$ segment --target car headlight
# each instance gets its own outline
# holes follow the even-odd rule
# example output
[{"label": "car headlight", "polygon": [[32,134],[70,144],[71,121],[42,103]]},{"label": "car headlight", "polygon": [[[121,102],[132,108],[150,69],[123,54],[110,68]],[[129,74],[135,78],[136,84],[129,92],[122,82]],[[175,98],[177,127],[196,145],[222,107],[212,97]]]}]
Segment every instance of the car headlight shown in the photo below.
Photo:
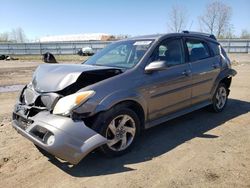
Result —
[{"label": "car headlight", "polygon": [[56,104],[54,108],[53,113],[54,114],[68,115],[70,112],[74,107],[83,103],[88,99],[95,94],[95,92],[91,90],[90,91],[86,91],[80,92],[66,96],[60,99]]}]

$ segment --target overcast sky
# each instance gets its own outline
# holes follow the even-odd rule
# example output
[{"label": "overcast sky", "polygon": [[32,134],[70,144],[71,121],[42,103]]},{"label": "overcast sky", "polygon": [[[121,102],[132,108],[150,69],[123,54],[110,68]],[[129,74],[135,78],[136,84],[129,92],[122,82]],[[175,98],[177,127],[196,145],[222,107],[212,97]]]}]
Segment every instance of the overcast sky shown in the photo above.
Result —
[{"label": "overcast sky", "polygon": [[[120,34],[138,35],[158,33],[164,33],[168,31],[168,18],[170,9],[174,5],[180,5],[186,7],[188,14],[188,30],[199,30],[198,18],[204,11],[206,5],[211,0],[69,0],[71,1],[63,0],[0,0],[1,4],[0,9],[0,32],[10,31],[13,28],[22,27],[28,38],[33,39],[38,38],[42,36],[68,34],[90,33],[94,32],[97,33]],[[235,34],[240,34],[242,29],[246,29],[250,30],[250,0],[224,0],[223,2],[231,6],[233,11],[232,22]]]}]

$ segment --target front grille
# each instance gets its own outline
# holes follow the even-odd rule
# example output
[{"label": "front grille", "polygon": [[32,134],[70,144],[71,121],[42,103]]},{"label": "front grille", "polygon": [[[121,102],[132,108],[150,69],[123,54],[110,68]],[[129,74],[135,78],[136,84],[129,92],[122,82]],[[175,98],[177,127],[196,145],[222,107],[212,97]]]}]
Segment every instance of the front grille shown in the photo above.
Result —
[{"label": "front grille", "polygon": [[24,130],[26,130],[33,122],[33,120],[26,119],[21,116],[17,114],[13,113],[13,120],[15,120],[19,123],[17,123],[18,127],[19,127]]}]

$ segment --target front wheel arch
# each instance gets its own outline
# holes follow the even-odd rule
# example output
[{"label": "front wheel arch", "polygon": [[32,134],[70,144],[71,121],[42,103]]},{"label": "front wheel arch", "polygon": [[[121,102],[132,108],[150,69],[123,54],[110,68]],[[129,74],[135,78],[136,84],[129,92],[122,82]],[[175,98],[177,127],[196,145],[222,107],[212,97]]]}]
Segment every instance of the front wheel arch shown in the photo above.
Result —
[{"label": "front wheel arch", "polygon": [[140,121],[141,129],[144,129],[145,117],[145,113],[141,105],[138,103],[134,101],[130,100],[125,100],[127,101],[122,101],[112,106],[111,108],[114,108],[116,106],[124,106],[122,107],[126,108],[124,107],[129,108],[135,112],[138,116]]},{"label": "front wheel arch", "polygon": [[125,101],[120,101],[116,103],[111,106],[103,108],[97,110],[94,115],[88,118],[85,118],[85,120],[86,120],[90,119],[90,123],[99,116],[103,113],[110,110],[111,109],[116,107],[117,106],[121,106],[129,108],[133,110],[138,116],[140,120],[141,129],[145,129],[146,113],[144,109],[141,104],[137,102],[134,100],[123,100]]},{"label": "front wheel arch", "polygon": [[111,151],[111,150],[108,146],[108,144],[103,144],[105,145],[100,146],[99,150],[107,156],[113,157],[115,156],[119,156],[131,150],[131,149],[135,143],[140,133],[141,129],[141,122],[139,117],[135,111],[130,108],[128,108],[128,103],[121,103],[114,106],[110,109],[106,111],[101,112],[94,118],[93,123],[91,128],[98,133],[106,137],[105,135],[111,121],[118,116],[123,115],[123,114],[128,115],[134,119],[136,130],[134,137],[134,140],[128,148],[124,150],[118,151]]}]

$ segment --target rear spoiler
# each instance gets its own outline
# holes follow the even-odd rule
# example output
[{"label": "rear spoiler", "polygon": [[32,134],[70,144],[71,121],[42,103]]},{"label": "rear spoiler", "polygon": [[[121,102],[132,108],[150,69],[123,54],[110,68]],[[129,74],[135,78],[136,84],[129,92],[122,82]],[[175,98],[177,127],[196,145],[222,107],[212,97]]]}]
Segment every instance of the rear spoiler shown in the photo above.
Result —
[{"label": "rear spoiler", "polygon": [[207,37],[217,41],[216,37],[212,34],[205,33],[199,32],[194,32],[186,31],[182,31],[182,33],[190,34],[194,34]]}]

